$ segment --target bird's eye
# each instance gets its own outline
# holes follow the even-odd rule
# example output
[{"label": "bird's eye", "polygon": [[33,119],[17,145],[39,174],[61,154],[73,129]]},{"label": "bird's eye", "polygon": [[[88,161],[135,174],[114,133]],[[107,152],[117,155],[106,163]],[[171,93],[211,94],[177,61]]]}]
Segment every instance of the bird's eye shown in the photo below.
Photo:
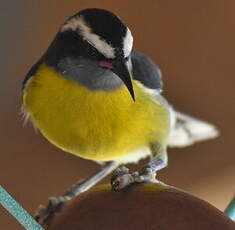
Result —
[{"label": "bird's eye", "polygon": [[92,46],[89,44],[87,48],[87,53],[93,57],[96,57],[97,53],[96,49]]},{"label": "bird's eye", "polygon": [[98,50],[89,43],[87,41],[86,46],[86,52],[85,50],[87,57],[88,57],[95,60],[101,60],[105,58],[99,51],[98,53]]}]

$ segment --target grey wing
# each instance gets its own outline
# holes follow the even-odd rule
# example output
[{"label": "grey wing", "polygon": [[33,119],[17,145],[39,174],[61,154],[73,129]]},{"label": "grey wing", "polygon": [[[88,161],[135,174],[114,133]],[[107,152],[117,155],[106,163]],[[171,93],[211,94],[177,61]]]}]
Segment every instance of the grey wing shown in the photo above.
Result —
[{"label": "grey wing", "polygon": [[217,128],[213,125],[205,121],[203,121],[193,117],[180,112],[173,109],[171,109],[171,131],[168,146],[173,147],[185,147],[193,144],[197,142],[215,138],[219,135],[219,132]]},{"label": "grey wing", "polygon": [[149,58],[142,53],[134,50],[131,54],[132,68],[133,75],[133,79],[140,81],[145,87],[156,90],[161,93],[163,86],[160,68]]}]

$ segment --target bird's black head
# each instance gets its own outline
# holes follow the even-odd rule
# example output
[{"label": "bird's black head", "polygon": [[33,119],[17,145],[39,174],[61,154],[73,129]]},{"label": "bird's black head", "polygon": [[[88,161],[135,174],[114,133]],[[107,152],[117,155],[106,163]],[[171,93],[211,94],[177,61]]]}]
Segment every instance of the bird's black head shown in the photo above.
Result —
[{"label": "bird's black head", "polygon": [[73,59],[76,62],[81,59],[89,61],[89,65],[97,65],[97,68],[101,68],[110,71],[119,77],[126,85],[134,100],[134,94],[128,64],[130,54],[132,50],[133,38],[129,29],[121,20],[121,19],[112,13],[106,10],[93,8],[95,9],[86,9],[68,18],[64,24],[61,27],[56,37],[44,56],[45,62],[49,65],[55,67],[56,69],[60,68],[62,62],[66,60],[70,59],[70,66]]},{"label": "bird's black head", "polygon": [[74,21],[76,26],[77,18],[80,25],[78,29],[85,40],[89,42],[100,52],[107,58],[113,58],[121,56],[124,57],[128,57],[131,51],[132,47],[133,39],[130,31],[126,25],[117,16],[110,12],[106,10],[100,9],[85,9],[77,14],[68,19],[68,20],[62,29],[63,31],[67,27],[73,26]]}]

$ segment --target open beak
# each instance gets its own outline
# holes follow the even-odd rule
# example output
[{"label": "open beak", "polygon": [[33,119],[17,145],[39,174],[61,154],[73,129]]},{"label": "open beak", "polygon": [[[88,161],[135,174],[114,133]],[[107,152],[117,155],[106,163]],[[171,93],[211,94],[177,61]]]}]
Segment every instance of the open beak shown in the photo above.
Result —
[{"label": "open beak", "polygon": [[135,97],[132,83],[131,79],[131,75],[130,74],[126,63],[124,59],[122,58],[120,59],[116,59],[111,62],[105,62],[105,61],[100,63],[101,66],[109,69],[114,73],[123,81],[132,97],[133,101],[135,101]]}]

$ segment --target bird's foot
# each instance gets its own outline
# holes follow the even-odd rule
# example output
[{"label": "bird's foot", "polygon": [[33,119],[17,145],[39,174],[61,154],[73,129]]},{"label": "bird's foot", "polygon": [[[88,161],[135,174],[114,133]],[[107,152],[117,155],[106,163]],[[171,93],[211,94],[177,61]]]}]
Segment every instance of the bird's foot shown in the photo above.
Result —
[{"label": "bird's foot", "polygon": [[111,184],[112,188],[114,191],[118,191],[123,189],[127,187],[132,184],[137,183],[150,182],[155,180],[156,175],[156,171],[152,169],[148,164],[147,166],[143,167],[140,171],[132,172],[134,173],[129,173],[129,169],[124,166],[121,167],[116,170],[111,179]]},{"label": "bird's foot", "polygon": [[59,196],[57,197],[53,197],[49,198],[49,202],[47,206],[48,207],[40,206],[36,212],[35,216],[34,217],[37,222],[41,224],[44,224],[49,218],[50,217],[55,213],[62,204],[71,199],[69,198],[71,197],[63,196]]}]

